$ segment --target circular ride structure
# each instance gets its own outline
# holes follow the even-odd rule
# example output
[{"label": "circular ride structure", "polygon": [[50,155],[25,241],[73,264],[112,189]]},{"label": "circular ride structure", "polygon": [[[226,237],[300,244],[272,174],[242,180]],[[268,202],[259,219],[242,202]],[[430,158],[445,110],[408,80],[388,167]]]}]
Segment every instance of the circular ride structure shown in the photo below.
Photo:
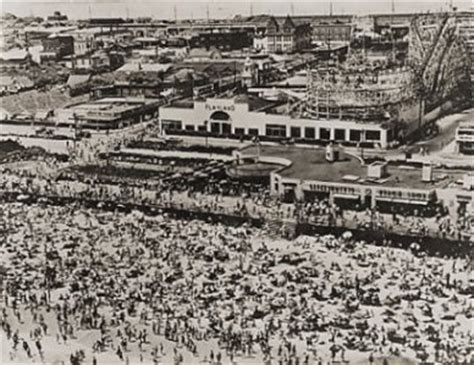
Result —
[{"label": "circular ride structure", "polygon": [[301,115],[308,117],[381,124],[389,128],[393,128],[396,136],[398,128],[404,130],[405,134],[409,134],[421,127],[424,121],[419,117],[447,104],[462,104],[471,98],[470,75],[470,62],[465,45],[457,34],[456,18],[449,14],[417,16],[412,22],[410,28],[410,39],[407,59],[399,62],[390,61],[389,56],[384,60],[369,62],[365,56],[353,53],[344,65],[321,67],[307,72],[307,82],[306,97],[301,108]]}]

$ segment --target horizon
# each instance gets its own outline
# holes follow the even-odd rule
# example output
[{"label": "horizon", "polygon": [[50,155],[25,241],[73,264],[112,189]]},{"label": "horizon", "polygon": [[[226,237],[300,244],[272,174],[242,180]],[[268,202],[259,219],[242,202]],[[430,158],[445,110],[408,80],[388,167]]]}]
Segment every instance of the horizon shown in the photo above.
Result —
[{"label": "horizon", "polygon": [[228,0],[218,1],[195,0],[191,1],[175,1],[169,0],[156,3],[149,0],[83,0],[77,1],[45,0],[8,0],[2,2],[2,14],[9,13],[19,17],[33,16],[46,17],[55,11],[59,11],[73,20],[92,18],[118,17],[123,18],[151,17],[157,19],[206,19],[209,13],[209,19],[228,19],[239,15],[243,16],[267,14],[300,16],[321,14],[329,16],[331,6],[333,15],[356,15],[360,16],[381,13],[392,13],[392,6],[394,6],[394,13],[434,12],[448,10],[451,5],[457,7],[459,11],[468,10],[472,7],[472,2],[468,0],[439,1],[423,0],[413,3],[407,0],[384,0],[380,1],[368,0],[362,2],[355,0],[294,1],[290,2],[281,0],[273,1],[232,1]]}]

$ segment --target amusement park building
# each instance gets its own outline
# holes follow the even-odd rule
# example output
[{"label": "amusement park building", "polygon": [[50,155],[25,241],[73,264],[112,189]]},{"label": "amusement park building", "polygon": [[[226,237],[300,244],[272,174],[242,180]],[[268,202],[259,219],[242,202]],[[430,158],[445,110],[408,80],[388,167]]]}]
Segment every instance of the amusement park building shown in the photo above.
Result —
[{"label": "amusement park building", "polygon": [[457,37],[455,17],[448,15],[439,15],[418,17],[412,20],[408,60],[405,66],[389,67],[369,65],[361,60],[354,59],[336,67],[307,71],[307,89],[304,97],[297,97],[289,93],[284,106],[277,107],[258,98],[245,97],[198,100],[186,103],[180,103],[161,108],[160,113],[161,127],[169,132],[188,131],[206,131],[216,135],[257,135],[278,139],[289,138],[311,140],[346,142],[350,144],[368,143],[383,148],[389,147],[392,142],[401,141],[428,126],[439,116],[454,106],[470,98],[470,61],[463,42]]},{"label": "amusement park building", "polygon": [[160,127],[168,133],[176,133],[197,131],[201,132],[206,131],[216,135],[244,135],[263,136],[273,139],[293,138],[297,139],[346,142],[370,142],[379,144],[382,148],[386,148],[393,134],[385,125],[373,123],[361,123],[354,120],[344,120],[334,117],[315,119],[294,117],[287,113],[276,113],[276,109],[287,109],[286,105],[276,107],[275,103],[251,96],[239,96],[232,98],[209,98],[205,100],[198,100],[185,103],[181,102],[171,104],[160,108]]},{"label": "amusement park building", "polygon": [[441,202],[444,206],[455,207],[460,206],[467,207],[473,196],[471,177],[460,172],[450,172],[435,170],[430,164],[422,167],[408,166],[397,166],[379,161],[367,165],[359,158],[331,144],[323,148],[301,148],[293,146],[246,146],[235,153],[237,160],[241,164],[258,159],[258,162],[276,166],[270,174],[270,193],[284,201],[309,201],[325,199],[340,206],[361,209],[377,207],[379,211],[386,212],[400,211],[400,208],[408,214],[416,212],[428,215],[434,215]]}]

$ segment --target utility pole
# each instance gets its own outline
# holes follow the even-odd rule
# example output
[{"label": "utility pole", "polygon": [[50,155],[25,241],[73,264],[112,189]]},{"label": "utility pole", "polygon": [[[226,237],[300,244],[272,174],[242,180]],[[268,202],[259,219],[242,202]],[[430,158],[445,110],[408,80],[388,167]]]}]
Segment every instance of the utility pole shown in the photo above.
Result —
[{"label": "utility pole", "polygon": [[234,88],[236,87],[237,79],[237,71],[236,66],[236,62],[234,59]]},{"label": "utility pole", "polygon": [[294,8],[294,4],[295,3],[291,2],[290,7],[290,12],[293,17],[295,14]]},{"label": "utility pole", "polygon": [[205,144],[207,148],[209,144],[208,143],[208,122],[209,124],[208,120],[206,120],[204,121],[205,129]]},{"label": "utility pole", "polygon": [[209,5],[209,4],[206,4],[206,17],[208,24],[210,20]]},{"label": "utility pole", "polygon": [[254,4],[250,3],[250,16],[253,16],[253,5]]},{"label": "utility pole", "polygon": [[174,5],[174,17],[176,24],[177,22],[177,7],[178,6]]},{"label": "utility pole", "polygon": [[74,125],[74,149],[76,153],[76,146],[78,135],[78,118],[76,113],[73,113]]},{"label": "utility pole", "polygon": [[329,11],[329,15],[332,16],[333,14],[333,4],[332,0],[330,0],[330,4],[329,4],[330,6]]},{"label": "utility pole", "polygon": [[392,45],[392,61],[395,62],[395,43],[393,31],[393,27],[395,10],[395,0],[391,0],[391,20],[390,33]]}]

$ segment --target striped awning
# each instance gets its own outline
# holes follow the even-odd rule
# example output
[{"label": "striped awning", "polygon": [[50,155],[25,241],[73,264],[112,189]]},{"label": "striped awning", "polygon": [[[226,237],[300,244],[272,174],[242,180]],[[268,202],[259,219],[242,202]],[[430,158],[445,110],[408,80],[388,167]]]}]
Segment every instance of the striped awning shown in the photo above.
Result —
[{"label": "striped awning", "polygon": [[345,194],[334,194],[333,196],[334,198],[345,199],[356,200],[360,200],[360,196],[359,195]]},{"label": "striped awning", "polygon": [[428,205],[429,202],[424,200],[420,200],[404,199],[391,198],[377,197],[376,200],[379,201],[389,202],[396,203],[408,204],[421,205],[425,206]]}]

